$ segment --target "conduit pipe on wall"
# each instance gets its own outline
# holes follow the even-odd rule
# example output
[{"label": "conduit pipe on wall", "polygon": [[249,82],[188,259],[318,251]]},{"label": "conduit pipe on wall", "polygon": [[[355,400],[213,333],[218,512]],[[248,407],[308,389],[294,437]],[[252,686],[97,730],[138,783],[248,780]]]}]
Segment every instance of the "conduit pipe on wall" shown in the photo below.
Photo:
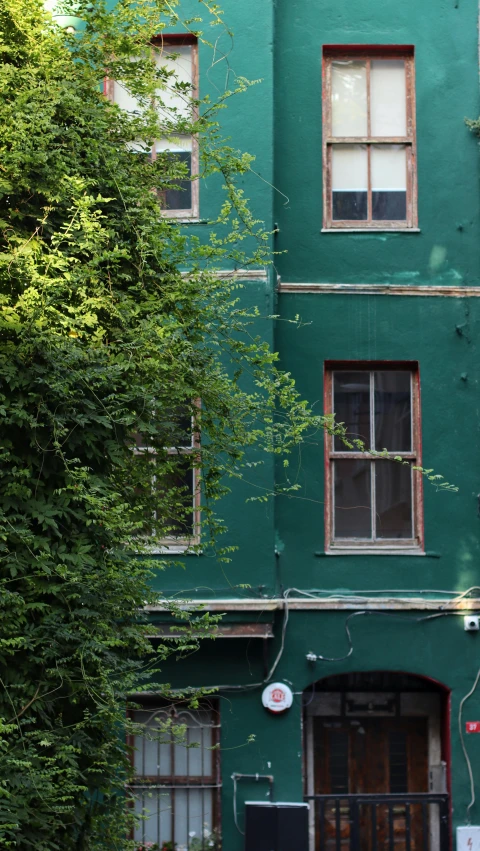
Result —
[{"label": "conduit pipe on wall", "polygon": [[244,836],[245,832],[241,830],[238,824],[237,803],[237,781],[243,779],[253,780],[257,782],[261,780],[267,780],[270,785],[269,794],[270,802],[273,802],[273,793],[274,777],[273,775],[251,774],[245,774],[236,772],[232,774],[234,790],[233,788],[233,812],[235,825],[239,833]]}]

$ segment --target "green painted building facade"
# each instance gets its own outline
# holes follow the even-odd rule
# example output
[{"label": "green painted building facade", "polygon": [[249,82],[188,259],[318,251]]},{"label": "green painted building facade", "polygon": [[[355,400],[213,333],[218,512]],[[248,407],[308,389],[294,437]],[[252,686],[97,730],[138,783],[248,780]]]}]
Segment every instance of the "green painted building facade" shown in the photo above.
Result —
[{"label": "green painted building facade", "polygon": [[[480,824],[480,799],[469,809],[471,787],[460,735],[467,721],[480,720],[480,689],[467,700],[460,719],[460,702],[473,686],[480,663],[480,634],[464,630],[464,613],[480,611],[480,547],[478,435],[479,431],[480,227],[478,143],[464,122],[478,115],[478,0],[383,1],[270,0],[254,3],[225,0],[225,16],[236,35],[219,41],[235,74],[261,80],[223,114],[224,129],[238,147],[256,154],[255,172],[244,183],[254,211],[275,233],[275,266],[245,278],[242,298],[259,306],[262,314],[281,317],[260,326],[306,399],[323,412],[325,367],[348,366],[352,373],[412,369],[421,389],[414,434],[423,451],[423,463],[460,487],[457,494],[442,493],[426,481],[415,510],[416,546],[364,544],[328,549],[324,503],[335,498],[325,490],[325,446],[317,435],[291,460],[288,475],[302,486],[296,494],[263,504],[245,501],[256,488],[272,489],[286,474],[269,459],[222,503],[222,513],[228,526],[228,542],[239,546],[229,565],[220,565],[206,555],[185,555],[185,571],[174,565],[158,574],[158,589],[178,597],[201,600],[213,611],[225,612],[224,622],[237,635],[204,642],[200,651],[187,660],[165,666],[165,678],[175,688],[218,685],[221,784],[218,813],[225,851],[244,849],[244,801],[269,799],[271,781],[232,775],[271,775],[274,801],[302,802],[306,794],[393,792],[393,732],[399,732],[404,786],[410,783],[411,762],[423,736],[427,762],[408,791],[448,794],[453,841],[460,824]],[[414,62],[418,228],[353,221],[350,227],[325,229],[322,153],[322,71],[327,55],[348,71],[348,62],[398,60],[400,45]],[[384,738],[371,738],[362,759],[372,762],[385,753],[384,779],[354,778],[360,760],[351,736],[369,736],[373,718]],[[293,692],[293,706],[276,716],[262,706],[262,690],[276,661],[271,681],[287,684]],[[200,97],[225,85],[225,67],[211,64],[211,50],[199,44]],[[200,222],[190,226],[200,233],[219,202],[214,182],[200,187]],[[427,837],[413,833],[412,848],[441,849],[438,819],[431,804]],[[311,851],[335,847],[335,820],[327,815],[327,839],[310,817]],[[463,734],[478,797],[480,793],[480,736]],[[396,849],[407,849],[401,806],[394,825]],[[341,851],[350,847],[348,820],[342,823]],[[414,739],[402,722],[420,718]],[[365,827],[361,848],[374,848]],[[308,654],[344,661],[307,660]]]}]

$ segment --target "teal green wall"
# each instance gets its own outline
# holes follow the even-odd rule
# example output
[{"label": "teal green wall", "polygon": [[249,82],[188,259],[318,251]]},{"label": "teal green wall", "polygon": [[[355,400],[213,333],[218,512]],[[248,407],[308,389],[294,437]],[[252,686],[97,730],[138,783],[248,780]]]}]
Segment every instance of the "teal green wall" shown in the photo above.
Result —
[{"label": "teal green wall", "polygon": [[[478,234],[479,216],[479,164],[477,144],[464,122],[465,117],[477,117],[479,106],[477,26],[478,0],[390,0],[353,3],[349,0],[278,0],[276,7],[276,60],[275,185],[283,194],[275,194],[275,214],[280,230],[276,248],[288,251],[276,260],[284,281],[468,284],[477,282],[479,270]],[[322,223],[321,114],[321,56],[323,44],[406,44],[415,46],[417,117],[419,216],[420,234],[320,234]]]},{"label": "teal green wall", "polygon": [[[303,796],[303,750],[301,692],[313,682],[322,677],[347,672],[386,670],[412,673],[433,678],[451,689],[451,718],[453,827],[464,823],[466,807],[470,800],[467,772],[458,734],[458,715],[460,699],[471,689],[478,669],[480,636],[463,632],[463,617],[446,616],[420,623],[412,623],[408,618],[424,617],[426,612],[397,613],[392,617],[369,615],[355,618],[350,622],[354,651],[350,659],[342,663],[308,663],[305,657],[309,651],[337,658],[348,651],[344,625],[349,612],[294,612],[290,613],[285,650],[274,678],[290,684],[295,694],[293,707],[282,716],[272,716],[261,706],[261,688],[248,691],[248,686],[262,678],[260,642],[242,639],[211,642],[197,656],[165,672],[173,685],[245,685],[247,689],[239,693],[222,689],[219,697],[222,728],[222,822],[225,851],[243,851],[243,841],[233,823],[233,783],[230,776],[235,772],[273,774],[275,782],[275,799],[279,801],[301,801]],[[243,827],[243,801],[265,799],[268,785],[246,782],[238,784],[239,825]],[[477,778],[480,762],[480,736],[466,736],[467,747]],[[480,691],[464,705],[463,722],[480,718]],[[268,653],[272,661],[278,649],[282,616],[278,615],[276,621],[276,641]],[[480,822],[480,801],[472,811],[472,824]],[[256,736],[253,744],[246,743],[250,735]]]},{"label": "teal green wall", "polygon": [[289,319],[298,314],[306,325],[299,331],[289,322],[278,323],[276,344],[281,353],[282,366],[295,375],[300,392],[323,410],[323,365],[325,360],[414,360],[419,362],[421,391],[423,467],[432,468],[460,488],[457,494],[441,493],[428,482],[424,483],[426,551],[437,556],[314,556],[324,550],[324,496],[323,433],[302,448],[299,481],[303,488],[291,498],[279,498],[277,502],[277,529],[284,546],[280,559],[282,583],[285,587],[339,589],[430,589],[463,590],[479,583],[480,529],[477,495],[480,490],[480,457],[477,450],[480,428],[479,390],[480,368],[478,343],[480,328],[480,299],[315,294],[280,294],[278,306],[283,319]]},{"label": "teal green wall", "polygon": [[[477,0],[307,0],[224,0],[225,17],[234,32],[233,41],[224,33],[217,46],[228,58],[211,68],[212,50],[200,45],[200,93],[215,95],[234,84],[234,74],[263,80],[222,111],[222,127],[234,146],[255,153],[257,177],[251,173],[243,184],[256,215],[270,227],[277,223],[275,268],[285,282],[480,285],[479,173],[478,144],[463,121],[478,114]],[[423,462],[460,487],[457,495],[437,493],[432,486],[425,486],[425,525],[427,556],[323,556],[323,436],[308,442],[290,464],[302,487],[296,495],[266,505],[245,502],[247,497],[274,484],[273,464],[269,459],[220,505],[229,531],[223,542],[240,546],[230,565],[219,565],[209,553],[186,557],[184,571],[173,564],[155,578],[156,588],[193,597],[271,596],[290,588],[343,593],[395,589],[463,591],[479,582],[479,558],[480,424],[478,343],[480,327],[480,299],[281,293],[274,304],[273,274],[268,282],[246,282],[241,298],[264,314],[279,313],[278,323],[263,322],[259,329],[280,353],[282,366],[295,376],[300,393],[323,412],[323,366],[325,359],[418,360],[421,380]],[[480,658],[480,635],[465,634],[461,617],[447,616],[421,623],[377,616],[357,617],[352,622],[354,652],[346,662],[309,664],[305,658],[308,651],[338,657],[348,651],[344,626],[348,612],[290,612],[284,651],[274,677],[292,684],[296,702],[284,716],[272,717],[261,707],[261,688],[251,688],[265,677],[262,641],[241,639],[206,642],[195,656],[165,665],[165,680],[175,686],[242,685],[242,690],[220,688],[223,834],[225,851],[241,851],[244,841],[233,825],[233,772],[274,774],[276,800],[300,801],[303,797],[301,692],[320,677],[351,671],[389,670],[416,673],[439,680],[452,690],[452,779],[454,825],[463,823],[469,797],[468,780],[458,735],[458,706],[473,684]],[[322,44],[411,44],[415,45],[420,233],[322,234],[321,111],[321,56]],[[216,215],[221,198],[220,179],[201,183],[200,219]],[[239,784],[239,817],[242,824],[244,799],[266,799],[267,785]],[[268,644],[270,665],[279,649],[283,614],[275,615],[275,639]],[[480,767],[480,736],[466,740],[476,776]],[[480,719],[480,692],[467,703],[464,720]],[[199,3],[181,0],[185,15],[199,14]],[[190,231],[206,239],[209,226],[197,223]],[[256,613],[242,616],[253,621],[267,616]],[[480,824],[480,802],[471,815]],[[286,321],[301,316],[302,328]],[[250,583],[251,590],[238,591],[239,583]],[[273,555],[276,532],[279,556]],[[227,61],[232,73],[226,82]]]},{"label": "teal green wall", "polygon": [[[229,555],[230,563],[220,562],[211,548],[206,547],[199,555],[187,555],[182,559],[186,569],[178,569],[178,556],[162,557],[162,562],[171,563],[166,568],[159,571],[153,582],[154,587],[165,593],[184,594],[189,597],[234,596],[239,593],[239,585],[250,585],[250,591],[242,590],[241,594],[273,593],[275,589],[275,507],[272,499],[266,503],[247,501],[253,497],[272,492],[274,479],[274,460],[272,456],[250,450],[247,458],[260,466],[245,468],[243,481],[231,480],[228,484],[232,489],[231,493],[214,506],[220,518],[225,520],[228,532],[217,539],[218,548],[230,544],[239,548]],[[258,305],[262,316],[271,316],[275,307],[271,280],[261,282],[247,281],[240,295],[251,305]],[[250,329],[252,333],[261,335],[274,347],[272,320],[260,319]]]}]

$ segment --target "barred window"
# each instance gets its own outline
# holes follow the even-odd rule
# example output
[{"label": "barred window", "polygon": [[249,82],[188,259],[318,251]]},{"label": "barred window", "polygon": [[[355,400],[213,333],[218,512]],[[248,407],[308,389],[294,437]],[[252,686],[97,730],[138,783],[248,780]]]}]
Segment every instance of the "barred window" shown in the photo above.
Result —
[{"label": "barred window", "polygon": [[193,710],[182,708],[173,711],[144,704],[143,708],[131,713],[134,722],[142,726],[144,732],[134,736],[132,757],[134,770],[134,780],[131,787],[136,812],[141,818],[134,832],[134,838],[139,844],[139,848],[148,843],[156,843],[161,848],[165,845],[178,851],[215,851],[219,848],[218,827],[220,783],[220,766],[218,746],[220,725],[218,711],[209,707]]}]

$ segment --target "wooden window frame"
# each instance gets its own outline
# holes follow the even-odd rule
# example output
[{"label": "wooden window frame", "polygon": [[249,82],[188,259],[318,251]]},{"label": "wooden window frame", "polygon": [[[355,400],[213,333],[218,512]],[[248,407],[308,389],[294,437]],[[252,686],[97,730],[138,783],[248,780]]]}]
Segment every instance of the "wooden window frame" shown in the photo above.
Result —
[{"label": "wooden window frame", "polygon": [[[193,523],[193,534],[190,538],[170,536],[160,540],[157,547],[152,547],[151,552],[169,554],[182,553],[191,548],[200,544],[201,515],[201,479],[199,467],[192,465],[193,491],[192,495],[193,507],[192,513]],[[190,446],[180,447],[163,447],[168,455],[188,455],[192,456],[200,452],[200,432],[192,427],[192,441]],[[133,450],[135,455],[150,454],[154,457],[158,453],[154,447],[137,445]],[[193,404],[200,410],[201,405],[200,400],[196,399]]]},{"label": "wooden window frame", "polygon": [[[171,830],[173,839],[175,843],[175,815],[174,794],[176,790],[182,790],[205,788],[212,788],[212,829],[221,829],[221,792],[222,788],[220,750],[221,726],[219,705],[217,700],[207,702],[201,702],[197,710],[210,712],[212,720],[211,766],[212,770],[210,774],[178,776],[174,773],[169,775],[134,775],[133,779],[128,788],[132,794],[136,788],[160,788],[169,789],[172,794],[172,819]],[[134,701],[141,704],[139,709],[127,709],[127,716],[130,720],[134,720],[135,711],[145,711],[159,712],[173,716],[180,715],[185,712],[192,713],[187,707],[164,705],[154,705],[157,701],[153,698]],[[128,756],[130,764],[134,771],[135,735],[127,735],[126,742],[129,752]],[[175,744],[171,742],[171,766],[174,767]],[[132,828],[129,839],[134,840],[134,832]],[[133,806],[132,800],[129,806]]]},{"label": "wooden window frame", "polygon": [[[325,534],[325,550],[327,554],[389,554],[424,555],[423,477],[420,471],[412,470],[412,509],[413,537],[409,539],[334,539],[334,461],[344,459],[361,459],[376,463],[383,463],[382,459],[376,460],[369,452],[349,451],[336,451],[334,447],[334,438],[325,431],[324,440],[325,478],[325,508],[324,512]],[[367,371],[371,373],[377,371],[410,371],[411,377],[412,452],[389,452],[389,457],[400,456],[406,460],[410,460],[417,466],[422,466],[421,411],[420,374],[418,362],[404,361],[326,361],[324,372],[324,409],[326,414],[334,414],[333,383],[333,375],[335,371]]]},{"label": "wooden window frame", "polygon": [[[322,109],[323,137],[322,150],[324,214],[323,230],[400,230],[405,231],[418,230],[418,209],[415,103],[415,74],[414,47],[402,45],[381,46],[377,45],[324,45],[322,61]],[[370,135],[371,112],[370,107],[370,64],[372,59],[401,59],[405,60],[406,80],[406,105],[407,117],[406,126],[407,136],[377,137]],[[367,68],[367,111],[368,133],[366,137],[332,137],[331,70],[332,61],[339,60],[365,60]],[[332,149],[337,144],[366,145],[368,155],[367,220],[333,220],[332,199]],[[407,164],[406,187],[407,220],[372,220],[371,156],[370,152],[373,145],[403,145],[406,149]]]},{"label": "wooden window frame", "polygon": [[[151,41],[152,51],[164,47],[184,46],[189,45],[192,49],[192,77],[193,83],[192,98],[198,99],[199,95],[198,39],[188,33],[180,33],[176,34],[161,34],[153,37]],[[199,220],[199,177],[191,180],[191,204],[190,208],[172,210],[160,207],[161,214],[168,218],[191,220]],[[191,164],[191,175],[199,175],[199,149],[198,138],[193,134],[192,139]],[[105,76],[103,87],[103,93],[110,101],[114,103],[114,80]],[[155,160],[157,155],[156,148],[156,140],[154,140],[150,153],[151,161]],[[198,120],[198,107],[192,107],[192,114],[193,120]]]}]

